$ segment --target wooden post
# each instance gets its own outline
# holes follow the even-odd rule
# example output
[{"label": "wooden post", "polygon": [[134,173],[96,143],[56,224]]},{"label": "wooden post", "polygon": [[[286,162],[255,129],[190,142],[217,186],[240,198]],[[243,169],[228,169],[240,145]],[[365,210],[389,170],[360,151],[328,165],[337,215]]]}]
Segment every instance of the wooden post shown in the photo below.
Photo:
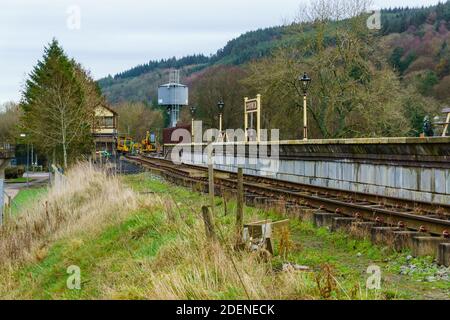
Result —
[{"label": "wooden post", "polygon": [[236,222],[236,228],[237,244],[240,244],[242,241],[243,220],[244,208],[244,196],[243,175],[243,168],[240,167],[238,170],[237,192],[237,201]]},{"label": "wooden post", "polygon": [[205,228],[207,239],[215,241],[217,238],[214,229],[213,219],[210,211],[208,207],[207,206],[203,206],[202,209],[202,214],[205,225]]},{"label": "wooden post", "polygon": [[208,147],[208,171],[209,187],[209,191],[210,205],[212,213],[213,214],[214,214],[215,208],[215,196],[214,175],[214,164],[212,154],[212,145],[211,143]]},{"label": "wooden post", "polygon": [[450,121],[450,112],[447,114],[445,126],[444,125],[443,135],[441,136],[446,137],[449,127]]},{"label": "wooden post", "polygon": [[8,197],[8,218],[10,219],[12,216],[12,201],[13,201],[11,196],[10,195],[6,196]]},{"label": "wooden post", "polygon": [[228,196],[227,192],[222,189],[222,194],[224,209],[224,215],[227,216],[228,214]]}]

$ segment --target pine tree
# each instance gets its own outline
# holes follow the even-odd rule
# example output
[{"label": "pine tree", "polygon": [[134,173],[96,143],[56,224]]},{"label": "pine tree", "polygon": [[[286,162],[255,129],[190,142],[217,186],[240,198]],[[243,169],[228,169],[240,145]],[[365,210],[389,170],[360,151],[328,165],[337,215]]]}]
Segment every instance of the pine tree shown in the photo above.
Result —
[{"label": "pine tree", "polygon": [[75,159],[81,155],[89,152],[93,145],[88,141],[94,120],[94,108],[89,97],[87,90],[91,81],[88,76],[75,61],[69,59],[55,38],[46,48],[42,61],[39,61],[29,76],[22,94],[21,106],[23,110],[22,125],[27,132],[29,141],[48,155],[53,155],[54,162],[58,158],[63,161],[64,168],[68,166],[69,158]]}]

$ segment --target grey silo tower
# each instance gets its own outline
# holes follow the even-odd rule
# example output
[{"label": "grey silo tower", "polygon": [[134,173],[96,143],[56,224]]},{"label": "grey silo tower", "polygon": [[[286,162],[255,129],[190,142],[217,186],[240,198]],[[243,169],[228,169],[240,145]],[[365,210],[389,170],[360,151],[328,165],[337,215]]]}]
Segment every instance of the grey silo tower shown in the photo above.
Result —
[{"label": "grey silo tower", "polygon": [[188,97],[189,91],[187,86],[180,83],[180,74],[179,70],[171,70],[169,78],[169,83],[165,84],[159,86],[158,91],[158,105],[167,107],[167,108],[170,113],[170,127],[176,127],[179,120],[180,112],[180,108],[188,105],[189,101]]}]

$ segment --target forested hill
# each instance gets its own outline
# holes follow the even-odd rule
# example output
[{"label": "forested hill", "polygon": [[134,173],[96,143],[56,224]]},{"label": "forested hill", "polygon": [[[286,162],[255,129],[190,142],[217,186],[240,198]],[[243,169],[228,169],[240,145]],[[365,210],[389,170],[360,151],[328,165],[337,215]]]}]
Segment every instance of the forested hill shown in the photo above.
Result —
[{"label": "forested hill", "polygon": [[235,39],[229,41],[225,47],[217,51],[217,53],[211,56],[206,56],[202,54],[188,56],[178,59],[174,57],[157,61],[151,61],[115,75],[104,78],[99,80],[99,84],[105,94],[111,103],[115,103],[125,101],[152,101],[156,92],[156,86],[167,80],[167,70],[173,68],[184,70],[183,75],[186,76],[214,65],[223,64],[239,65],[258,58],[266,56],[275,48],[284,37],[288,31],[286,27],[279,26],[248,32]]},{"label": "forested hill", "polygon": [[[177,68],[181,68],[193,65],[210,65],[218,62],[223,63],[240,64],[248,61],[268,54],[272,49],[275,41],[281,39],[286,32],[286,27],[272,27],[248,32],[235,39],[229,41],[223,49],[219,49],[216,54],[208,57],[202,54],[195,55],[191,55],[178,59],[174,57],[157,61],[152,61],[135,67],[129,70],[119,73],[112,78],[115,80],[135,77],[158,69]],[[101,80],[103,82],[106,78]]]},{"label": "forested hill", "polygon": [[[377,34],[384,56],[403,77],[419,77],[421,93],[434,96],[444,100],[447,96],[442,87],[450,85],[450,60],[448,46],[449,42],[450,0],[443,4],[422,8],[393,8],[382,11],[382,30]],[[210,57],[201,54],[184,57],[180,59],[173,58],[150,62],[140,65],[116,75],[107,77],[99,80],[100,87],[111,103],[116,103],[124,101],[155,101],[156,90],[158,85],[167,80],[168,69],[173,68],[181,69],[184,77],[198,73],[200,77],[202,73],[207,71],[210,67],[220,65],[228,65],[241,66],[253,60],[268,56],[277,48],[282,48],[288,46],[301,46],[308,38],[308,33],[313,32],[307,24],[279,26],[248,32],[228,42],[226,46]],[[329,39],[329,43],[333,44],[333,39]]]}]

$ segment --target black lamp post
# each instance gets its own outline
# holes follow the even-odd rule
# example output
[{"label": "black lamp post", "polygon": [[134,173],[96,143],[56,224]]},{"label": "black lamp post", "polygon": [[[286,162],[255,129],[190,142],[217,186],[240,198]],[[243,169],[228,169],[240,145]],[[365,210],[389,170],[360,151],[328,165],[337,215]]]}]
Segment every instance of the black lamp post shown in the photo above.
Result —
[{"label": "black lamp post", "polygon": [[197,107],[193,105],[190,107],[191,117],[192,115],[191,126],[191,135],[192,143],[194,143],[194,119]]},{"label": "black lamp post", "polygon": [[304,117],[303,115],[304,120],[303,139],[304,141],[308,140],[308,131],[307,110],[307,96],[308,90],[312,80],[311,79],[307,74],[308,73],[304,73],[304,75],[299,77],[299,81],[301,82],[303,94],[304,94],[304,103],[303,107]]},{"label": "black lamp post", "polygon": [[196,106],[191,106],[190,109],[192,117],[194,117],[196,112],[196,108],[197,110]]}]

